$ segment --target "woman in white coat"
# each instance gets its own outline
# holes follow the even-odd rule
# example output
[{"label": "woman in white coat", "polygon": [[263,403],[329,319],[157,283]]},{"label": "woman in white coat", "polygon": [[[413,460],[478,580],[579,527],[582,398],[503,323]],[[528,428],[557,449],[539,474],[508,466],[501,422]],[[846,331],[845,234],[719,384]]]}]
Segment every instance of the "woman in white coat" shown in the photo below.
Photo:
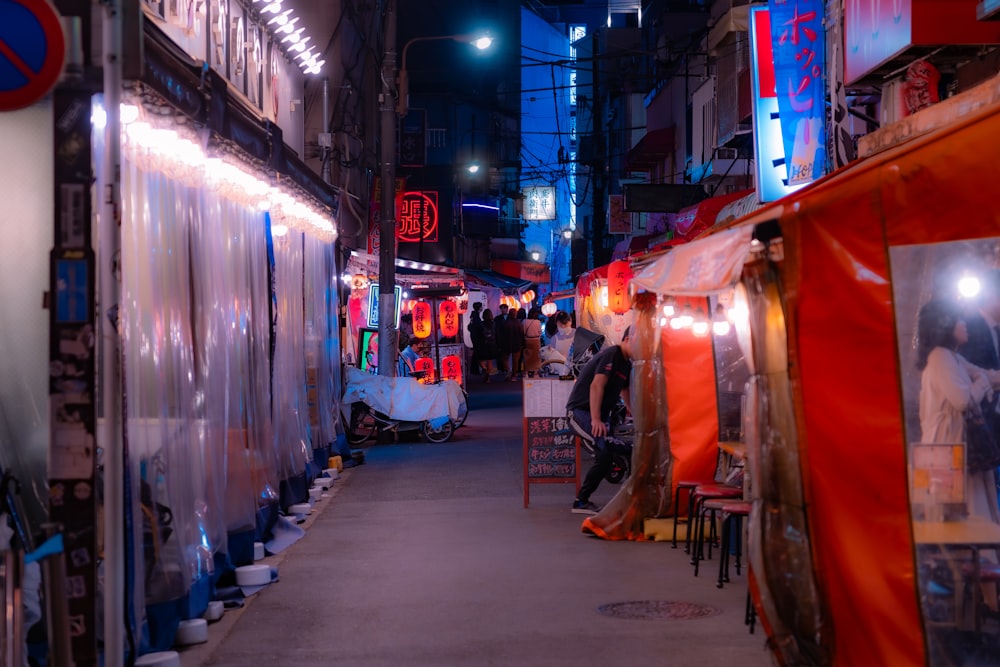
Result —
[{"label": "woman in white coat", "polygon": [[[922,443],[957,443],[965,441],[963,413],[971,406],[979,404],[1000,380],[1000,372],[984,370],[970,363],[955,350],[969,339],[965,323],[957,304],[943,299],[935,299],[922,306],[918,318],[917,369],[921,371],[921,387],[919,397],[919,412]],[[1000,512],[994,470],[968,473],[967,499],[970,513],[1000,523]]]}]

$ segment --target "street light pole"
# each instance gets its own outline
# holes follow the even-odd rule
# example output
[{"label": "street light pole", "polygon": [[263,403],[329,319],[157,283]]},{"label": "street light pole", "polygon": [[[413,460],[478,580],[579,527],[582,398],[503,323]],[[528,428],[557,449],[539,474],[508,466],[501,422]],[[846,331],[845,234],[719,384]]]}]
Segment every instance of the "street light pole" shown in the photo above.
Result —
[{"label": "street light pole", "polygon": [[397,144],[397,118],[392,87],[395,80],[397,23],[396,0],[388,0],[386,7],[384,40],[385,44],[381,75],[383,84],[381,97],[380,156],[381,196],[379,226],[379,354],[378,375],[391,377],[395,375],[396,336],[395,321],[395,251],[396,229],[395,194],[395,156]]},{"label": "street light pole", "polygon": [[479,50],[484,50],[490,47],[494,41],[491,37],[484,35],[452,34],[454,35],[431,36],[415,37],[406,42],[402,51],[401,66],[399,73],[399,94],[397,108],[400,117],[405,116],[408,110],[408,89],[407,54],[411,45],[418,42],[449,40],[471,43]]}]

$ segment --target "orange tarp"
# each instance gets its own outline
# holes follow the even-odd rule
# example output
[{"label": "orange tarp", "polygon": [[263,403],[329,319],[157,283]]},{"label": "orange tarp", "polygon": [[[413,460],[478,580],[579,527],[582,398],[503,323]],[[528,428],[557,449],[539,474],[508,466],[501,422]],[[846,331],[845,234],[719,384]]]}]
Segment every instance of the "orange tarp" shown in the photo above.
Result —
[{"label": "orange tarp", "polygon": [[[679,480],[710,480],[716,468],[718,450],[718,414],[714,355],[711,336],[696,338],[687,331],[678,332],[665,327],[663,335],[670,443],[673,460],[671,489],[675,489]],[[678,299],[678,308],[689,302],[695,310],[699,305],[706,308],[705,299]],[[687,508],[682,499],[681,514],[685,514]]]},{"label": "orange tarp", "polygon": [[766,220],[769,213],[778,217],[783,231],[785,259],[782,270],[788,318],[791,371],[801,429],[800,445],[810,531],[818,581],[831,615],[833,665],[925,665],[926,659],[914,564],[914,547],[907,491],[907,460],[888,250],[893,246],[993,237],[1000,233],[1000,207],[996,203],[991,154],[982,147],[1000,145],[1000,105],[994,105],[959,123],[851,166],[754,214],[750,220]]}]

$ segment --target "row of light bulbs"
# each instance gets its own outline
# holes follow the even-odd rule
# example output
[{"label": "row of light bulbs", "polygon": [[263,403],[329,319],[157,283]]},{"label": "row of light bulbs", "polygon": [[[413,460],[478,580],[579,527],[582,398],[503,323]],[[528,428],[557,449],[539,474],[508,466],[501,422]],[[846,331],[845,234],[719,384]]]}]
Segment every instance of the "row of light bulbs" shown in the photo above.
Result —
[{"label": "row of light bulbs", "polygon": [[690,329],[693,335],[697,337],[704,337],[711,333],[718,336],[725,336],[730,333],[734,322],[746,320],[749,314],[745,307],[739,304],[735,304],[727,308],[721,302],[716,305],[714,315],[710,321],[703,308],[699,307],[695,310],[689,303],[679,308],[673,298],[668,296],[660,300],[661,315],[658,322],[661,328],[669,326],[673,330]]},{"label": "row of light bulbs", "polygon": [[[216,192],[225,198],[270,214],[272,235],[281,237],[291,228],[328,241],[333,241],[337,234],[331,215],[299,198],[294,191],[269,182],[238,163],[206,154],[201,143],[172,128],[156,126],[145,120],[140,120],[141,110],[139,105],[121,104],[122,150],[132,158],[142,161],[151,157],[155,159],[158,167],[178,176],[180,180],[195,187],[204,187]],[[96,131],[103,129],[107,114],[101,107],[95,107],[92,117]]]},{"label": "row of light bulbs", "polygon": [[299,17],[293,15],[293,8],[285,9],[282,4],[282,0],[254,0],[263,18],[267,19],[268,28],[281,43],[289,54],[306,74],[319,74],[326,60],[318,60],[318,55],[313,52],[314,45],[307,45],[311,38],[304,34],[305,27],[296,25],[299,21]]}]

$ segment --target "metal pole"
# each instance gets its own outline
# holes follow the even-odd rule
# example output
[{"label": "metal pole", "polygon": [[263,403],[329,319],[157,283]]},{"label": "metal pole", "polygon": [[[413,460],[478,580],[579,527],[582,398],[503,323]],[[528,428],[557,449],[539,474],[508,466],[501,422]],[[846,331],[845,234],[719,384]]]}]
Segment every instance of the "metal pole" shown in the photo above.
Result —
[{"label": "metal pole", "polygon": [[381,201],[379,227],[380,240],[379,249],[379,375],[392,377],[395,373],[396,338],[395,321],[395,244],[396,234],[395,189],[395,157],[397,145],[397,116],[393,90],[396,74],[397,0],[388,0],[386,6],[384,39],[385,49],[382,64],[381,125],[380,129],[381,187]]},{"label": "metal pole", "polygon": [[331,167],[330,163],[331,155],[332,141],[330,130],[329,95],[329,77],[323,78],[322,97],[323,129],[322,139],[319,143],[321,147],[321,177],[325,183],[331,183]]},{"label": "metal pole", "polygon": [[104,666],[119,667],[124,664],[125,634],[125,579],[126,571],[124,515],[124,471],[121,356],[120,320],[121,284],[117,276],[121,259],[121,228],[120,224],[121,182],[120,112],[122,81],[122,45],[123,19],[120,0],[106,0],[103,27],[103,82],[106,117],[99,234],[98,275],[102,315],[98,324],[102,349],[100,381],[104,417],[99,440],[103,449],[104,475],[104,618]]}]

